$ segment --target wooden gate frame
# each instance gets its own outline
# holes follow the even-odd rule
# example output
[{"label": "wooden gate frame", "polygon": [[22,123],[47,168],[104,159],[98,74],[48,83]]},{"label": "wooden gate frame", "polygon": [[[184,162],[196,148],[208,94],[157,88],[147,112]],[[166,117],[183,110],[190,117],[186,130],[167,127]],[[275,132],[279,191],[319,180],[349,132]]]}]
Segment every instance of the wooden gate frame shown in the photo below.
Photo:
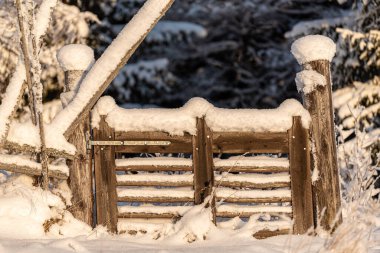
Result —
[{"label": "wooden gate frame", "polygon": [[[97,224],[107,226],[111,232],[117,232],[117,225],[118,213],[117,207],[116,180],[115,147],[119,149],[137,153],[141,152],[152,153],[160,151],[167,153],[181,153],[188,150],[192,152],[194,180],[194,204],[200,204],[212,193],[214,185],[214,177],[213,154],[222,152],[235,153],[289,153],[291,190],[291,199],[293,211],[293,234],[304,234],[314,227],[311,175],[311,160],[309,134],[309,130],[304,128],[299,116],[293,117],[292,127],[286,132],[277,133],[229,132],[212,132],[206,123],[205,118],[197,118],[197,135],[192,136],[192,148],[183,144],[174,143],[168,146],[138,146],[118,147],[111,144],[115,139],[115,135],[119,135],[118,142],[123,134],[109,127],[105,120],[105,116],[101,116],[99,127],[93,130],[93,141],[111,141],[109,145],[93,145],[94,157],[96,200],[96,210]],[[140,132],[139,136],[146,136],[145,141],[156,141],[155,136],[170,135],[160,132]],[[215,222],[215,197],[211,202]],[[179,141],[185,137],[177,137]]]}]

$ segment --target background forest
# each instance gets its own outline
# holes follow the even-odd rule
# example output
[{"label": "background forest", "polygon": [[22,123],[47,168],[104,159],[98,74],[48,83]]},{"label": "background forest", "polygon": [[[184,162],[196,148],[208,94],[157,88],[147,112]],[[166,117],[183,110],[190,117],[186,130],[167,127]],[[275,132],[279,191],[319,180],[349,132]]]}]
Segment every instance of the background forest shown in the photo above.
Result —
[{"label": "background forest", "polygon": [[[285,98],[300,98],[295,86],[294,79],[299,67],[290,52],[290,45],[295,39],[308,34],[323,34],[333,39],[338,45],[337,55],[333,61],[333,81],[336,92],[335,106],[337,123],[341,125],[340,133],[344,140],[348,140],[355,136],[354,125],[359,125],[359,129],[369,133],[379,129],[379,73],[380,59],[379,2],[375,0],[370,1],[320,0],[313,1],[303,0],[228,0],[191,0],[187,1],[176,1],[165,17],[157,25],[121,72],[107,91],[121,105],[127,107],[154,106],[163,107],[180,107],[193,96],[202,96],[217,106],[233,108],[245,108],[249,107],[270,108],[278,106]],[[112,40],[143,4],[144,0],[63,0],[53,13],[52,25],[44,39],[45,46],[41,54],[42,72],[42,80],[45,87],[44,101],[46,105],[45,114],[54,114],[57,106],[49,106],[48,102],[58,98],[63,89],[63,72],[58,66],[56,55],[57,50],[67,43],[85,43],[93,46],[98,58]],[[0,92],[3,92],[15,67],[19,54],[16,19],[12,0],[0,1]],[[374,144],[373,160],[379,145]],[[60,102],[52,103],[59,106]]]}]

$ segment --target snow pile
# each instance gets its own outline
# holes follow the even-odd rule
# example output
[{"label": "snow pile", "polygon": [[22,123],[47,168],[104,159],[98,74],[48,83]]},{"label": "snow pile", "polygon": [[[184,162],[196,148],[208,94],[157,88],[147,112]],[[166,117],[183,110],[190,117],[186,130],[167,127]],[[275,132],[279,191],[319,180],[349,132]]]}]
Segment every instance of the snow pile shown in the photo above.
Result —
[{"label": "snow pile", "polygon": [[57,59],[60,65],[64,71],[77,70],[86,70],[95,62],[94,55],[94,51],[89,47],[85,45],[79,44],[70,44],[72,45],[67,45],[63,47],[58,51],[57,55]]},{"label": "snow pile", "polygon": [[86,234],[92,230],[83,223],[74,219],[70,213],[65,210],[65,205],[59,196],[55,195],[49,191],[43,191],[41,188],[33,186],[33,178],[24,175],[16,177],[12,177],[0,185],[0,237],[6,238],[27,239],[58,237],[67,235],[74,236],[82,234]]},{"label": "snow pile", "polygon": [[278,108],[274,109],[228,109],[214,108],[208,111],[206,117],[207,125],[214,131],[253,132],[285,132],[292,127],[293,120],[292,116],[301,116],[303,127],[308,130],[311,119],[308,112],[299,102],[294,99],[287,99]]},{"label": "snow pile", "polygon": [[285,132],[292,127],[293,116],[301,116],[303,126],[308,129],[310,121],[310,116],[308,112],[298,101],[291,99],[284,101],[279,108],[259,110],[257,109],[224,109],[215,107],[204,99],[200,98],[191,98],[183,107],[176,109],[160,109],[156,108],[148,109],[126,109],[118,107],[115,102],[111,97],[101,97],[92,112],[92,127],[98,128],[101,116],[106,116],[106,123],[117,131],[161,131],[166,132],[172,135],[182,135],[185,133],[196,135],[196,118],[200,118],[204,117],[208,126],[214,131],[239,131],[246,132],[250,131],[257,132]]},{"label": "snow pile", "polygon": [[[112,97],[101,97],[92,112],[92,127],[98,127],[101,115],[106,116],[106,123],[117,131],[161,131],[168,132],[173,135],[182,135],[186,132],[195,135],[196,133],[196,116],[202,117],[202,114],[194,115],[198,113],[205,113],[197,106],[201,102],[197,99],[190,100],[183,108],[175,109],[160,109],[156,108],[146,109],[126,109],[118,107]],[[189,108],[196,108],[197,111],[191,111]],[[194,107],[192,105],[194,102]]]},{"label": "snow pile", "polygon": [[297,87],[298,92],[301,92],[305,94],[311,93],[313,91],[318,87],[316,86],[325,86],[326,84],[326,79],[324,76],[313,70],[304,70],[302,71],[297,73],[296,76],[295,80]]},{"label": "snow pile", "polygon": [[297,60],[300,65],[313,61],[318,60],[327,60],[331,62],[336,52],[336,46],[334,42],[330,38],[320,35],[308,35],[297,40],[293,43],[291,47],[291,51],[293,55]]}]

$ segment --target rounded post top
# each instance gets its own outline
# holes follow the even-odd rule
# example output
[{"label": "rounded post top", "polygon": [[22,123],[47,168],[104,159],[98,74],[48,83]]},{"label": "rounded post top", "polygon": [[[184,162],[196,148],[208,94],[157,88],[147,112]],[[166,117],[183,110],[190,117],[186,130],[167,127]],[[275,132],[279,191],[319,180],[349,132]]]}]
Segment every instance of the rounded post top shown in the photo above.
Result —
[{"label": "rounded post top", "polygon": [[84,71],[88,69],[94,62],[94,53],[93,49],[83,44],[71,44],[63,47],[58,51],[57,55],[57,59],[61,67],[64,71],[68,71],[79,70]]},{"label": "rounded post top", "polygon": [[300,65],[313,61],[320,60],[327,60],[331,62],[336,52],[336,46],[334,42],[329,38],[325,36],[319,35],[309,35],[304,37],[300,38],[293,42],[291,48],[291,52],[296,59]]}]

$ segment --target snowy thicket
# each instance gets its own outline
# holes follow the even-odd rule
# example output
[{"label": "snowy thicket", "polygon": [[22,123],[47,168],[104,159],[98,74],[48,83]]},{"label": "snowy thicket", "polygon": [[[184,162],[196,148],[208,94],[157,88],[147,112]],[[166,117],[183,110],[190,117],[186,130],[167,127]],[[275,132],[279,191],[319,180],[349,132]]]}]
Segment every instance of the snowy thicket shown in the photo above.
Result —
[{"label": "snowy thicket", "polygon": [[[85,43],[90,33],[88,22],[96,20],[96,18],[93,14],[79,11],[78,7],[58,3],[52,15],[52,22],[47,31],[47,35],[43,37],[43,47],[40,53],[40,59],[42,67],[41,79],[45,87],[45,95],[52,97],[63,89],[64,79],[63,74],[58,64],[56,57],[56,53],[64,44],[79,43]],[[17,16],[13,1],[0,1],[0,29],[2,32],[0,42],[0,92],[3,93],[16,66],[20,50],[18,40]],[[41,2],[40,0],[34,0],[37,4]],[[42,31],[38,31],[40,34]]]},{"label": "snowy thicket", "polygon": [[[298,96],[294,84],[294,77],[298,65],[289,52],[290,40],[284,39],[284,34],[298,21],[337,15],[342,7],[333,1],[272,1],[250,0],[239,1],[197,0],[195,1],[176,1],[165,17],[151,33],[123,72],[108,90],[108,94],[114,96],[119,104],[130,103],[154,104],[164,107],[179,107],[192,97],[200,96],[219,106],[228,107],[257,107],[261,108],[276,107],[286,98]],[[92,38],[101,46],[97,48],[99,55],[116,35],[122,25],[130,19],[144,1],[139,0],[99,1],[74,1],[67,1],[77,4],[84,9],[96,12],[104,22],[100,25],[92,26],[93,32]],[[135,74],[131,77],[127,75],[128,69],[138,67],[150,70],[150,77]],[[151,70],[151,63],[164,58],[169,64]]]}]

